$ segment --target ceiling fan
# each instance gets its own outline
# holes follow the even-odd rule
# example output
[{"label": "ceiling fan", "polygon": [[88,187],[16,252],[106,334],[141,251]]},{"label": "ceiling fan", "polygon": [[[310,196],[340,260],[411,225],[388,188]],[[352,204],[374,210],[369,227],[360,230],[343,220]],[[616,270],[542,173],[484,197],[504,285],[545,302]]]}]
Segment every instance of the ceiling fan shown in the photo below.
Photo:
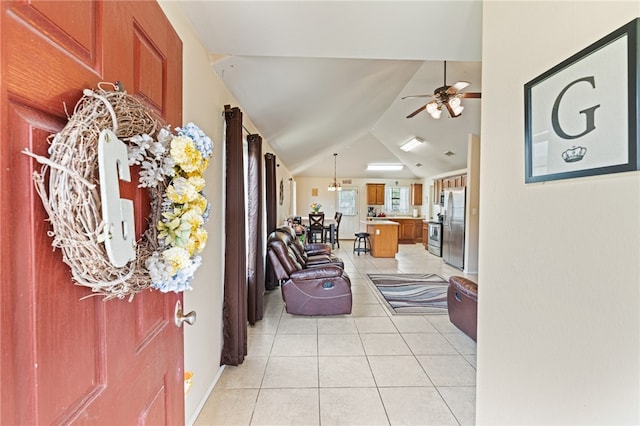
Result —
[{"label": "ceiling fan", "polygon": [[428,97],[435,98],[407,116],[406,118],[411,118],[426,109],[434,119],[440,118],[443,107],[446,109],[451,117],[455,118],[460,116],[464,108],[461,104],[461,98],[481,98],[481,92],[472,92],[462,93],[460,91],[467,87],[470,83],[465,81],[460,81],[451,86],[446,84],[446,61],[444,61],[444,81],[443,86],[436,88],[432,94],[418,95],[413,95],[402,97],[402,99]]}]

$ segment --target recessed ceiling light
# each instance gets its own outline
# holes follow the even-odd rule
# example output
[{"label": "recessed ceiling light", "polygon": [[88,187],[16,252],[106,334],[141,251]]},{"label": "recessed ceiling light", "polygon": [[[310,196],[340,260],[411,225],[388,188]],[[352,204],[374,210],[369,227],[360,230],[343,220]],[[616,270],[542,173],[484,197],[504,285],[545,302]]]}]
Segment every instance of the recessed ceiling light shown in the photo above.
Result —
[{"label": "recessed ceiling light", "polygon": [[370,171],[398,171],[403,169],[403,165],[401,164],[395,164],[373,163],[369,163],[367,166],[367,170]]},{"label": "recessed ceiling light", "polygon": [[413,138],[402,145],[401,144],[400,149],[407,152],[412,150],[416,148],[421,145],[424,141],[421,138],[415,137]]}]

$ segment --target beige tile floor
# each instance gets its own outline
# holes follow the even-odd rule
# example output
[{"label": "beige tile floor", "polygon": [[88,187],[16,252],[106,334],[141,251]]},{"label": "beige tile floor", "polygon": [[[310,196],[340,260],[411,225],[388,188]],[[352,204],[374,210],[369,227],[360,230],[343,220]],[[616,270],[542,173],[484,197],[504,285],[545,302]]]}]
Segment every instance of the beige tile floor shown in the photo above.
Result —
[{"label": "beige tile floor", "polygon": [[463,273],[443,263],[441,259],[428,253],[421,244],[401,246],[395,259],[377,259],[367,255],[353,255],[353,242],[342,240],[340,248],[333,251],[343,259],[352,284],[353,310],[351,315],[323,317],[301,317],[286,314],[279,289],[265,294],[265,318],[248,329],[248,354],[242,366],[226,366],[197,420],[197,425],[474,425],[475,418],[476,343],[451,324],[447,315],[392,315],[367,277],[367,273],[405,273],[432,272],[445,278]]}]

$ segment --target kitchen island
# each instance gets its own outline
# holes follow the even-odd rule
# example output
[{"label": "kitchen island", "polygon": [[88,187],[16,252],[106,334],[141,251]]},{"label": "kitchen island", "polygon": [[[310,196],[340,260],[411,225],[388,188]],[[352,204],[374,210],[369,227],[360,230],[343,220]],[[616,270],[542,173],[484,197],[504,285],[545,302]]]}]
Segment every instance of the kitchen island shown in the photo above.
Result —
[{"label": "kitchen island", "polygon": [[388,220],[381,220],[379,219],[374,221],[369,220],[360,222],[366,226],[366,232],[370,235],[371,245],[371,255],[374,257],[394,257],[398,251],[398,243],[399,223]]},{"label": "kitchen island", "polygon": [[384,220],[397,222],[400,226],[398,232],[398,244],[408,244],[423,243],[422,226],[424,218],[420,217],[402,216],[388,216],[386,217],[367,217],[367,221],[379,222]]}]

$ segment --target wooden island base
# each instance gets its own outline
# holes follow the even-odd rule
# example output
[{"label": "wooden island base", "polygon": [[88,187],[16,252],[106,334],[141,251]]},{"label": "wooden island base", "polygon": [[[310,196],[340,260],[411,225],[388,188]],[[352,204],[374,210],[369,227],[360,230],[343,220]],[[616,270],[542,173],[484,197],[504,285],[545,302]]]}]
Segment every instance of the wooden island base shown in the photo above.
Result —
[{"label": "wooden island base", "polygon": [[398,250],[398,243],[399,223],[386,220],[377,220],[375,221],[362,221],[361,223],[366,225],[366,232],[369,233],[371,242],[371,254],[373,257],[388,258],[394,258]]}]

